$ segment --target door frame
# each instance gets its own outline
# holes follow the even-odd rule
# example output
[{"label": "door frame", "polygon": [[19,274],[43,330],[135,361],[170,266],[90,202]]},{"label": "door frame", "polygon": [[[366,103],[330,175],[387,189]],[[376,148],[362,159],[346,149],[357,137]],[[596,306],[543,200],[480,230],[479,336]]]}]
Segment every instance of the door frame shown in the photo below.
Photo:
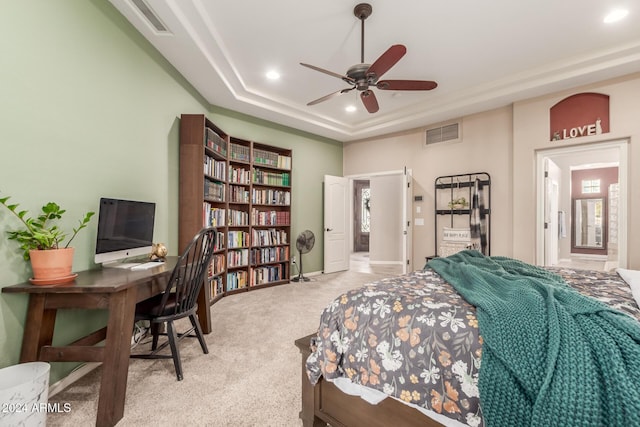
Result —
[{"label": "door frame", "polygon": [[[359,209],[361,202],[362,194],[362,190],[366,188],[370,188],[370,184],[369,180],[353,180],[353,191],[352,200],[353,206],[352,208],[354,213],[352,218],[353,220],[353,231],[352,235],[353,243],[353,252],[369,252],[369,232],[363,232],[358,229],[361,225],[362,221],[362,215]],[[365,235],[366,237],[366,245],[363,242]]]},{"label": "door frame", "polygon": [[[413,227],[412,210],[410,206],[413,197],[408,194],[412,194],[413,188],[412,185],[407,189],[402,188],[403,200],[405,196],[407,204],[403,204],[402,209],[403,222],[402,227],[403,255],[404,260],[398,261],[398,264],[402,264],[403,274],[412,270],[413,260],[412,227]],[[351,199],[348,204],[349,208],[349,223],[352,228],[354,215],[353,208],[353,182],[356,180],[361,180],[384,176],[397,175],[403,178],[403,188],[407,180],[412,181],[412,170],[405,167],[404,169],[350,175],[346,175],[345,178],[349,179],[349,194]],[[349,232],[353,237],[353,228]],[[353,253],[353,242],[350,249]]]},{"label": "door frame", "polygon": [[545,265],[545,234],[544,230],[545,210],[545,188],[544,159],[556,155],[575,154],[606,149],[618,149],[619,155],[619,184],[620,194],[619,198],[618,233],[618,259],[619,267],[626,268],[628,259],[627,225],[628,217],[628,162],[629,138],[622,138],[614,140],[546,149],[535,150],[536,167],[536,265]]}]

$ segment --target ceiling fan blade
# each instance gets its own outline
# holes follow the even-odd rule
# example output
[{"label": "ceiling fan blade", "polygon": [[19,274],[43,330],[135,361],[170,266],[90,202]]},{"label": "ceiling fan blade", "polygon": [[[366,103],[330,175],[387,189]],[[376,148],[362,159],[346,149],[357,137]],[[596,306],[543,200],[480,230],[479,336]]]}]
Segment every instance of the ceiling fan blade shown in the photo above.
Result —
[{"label": "ceiling fan blade", "polygon": [[393,45],[386,51],[371,65],[367,71],[366,75],[374,75],[379,78],[397,63],[406,53],[406,47],[403,45]]},{"label": "ceiling fan blade", "polygon": [[300,63],[300,65],[304,66],[309,68],[323,73],[343,80],[350,83],[353,83],[354,81],[353,79],[347,76],[341,75],[328,70],[323,69],[319,67],[304,63]]},{"label": "ceiling fan blade", "polygon": [[339,91],[332,93],[307,103],[308,106],[316,105],[317,104],[325,101],[332,98],[348,92],[356,88],[354,86],[353,88],[343,89]]},{"label": "ceiling fan blade", "polygon": [[369,90],[363,90],[360,95],[362,102],[369,113],[376,113],[379,109],[378,103],[374,93]]},{"label": "ceiling fan blade", "polygon": [[437,83],[433,81],[411,80],[382,80],[377,83],[376,86],[378,89],[385,90],[397,90],[412,91],[431,90],[437,87]]}]

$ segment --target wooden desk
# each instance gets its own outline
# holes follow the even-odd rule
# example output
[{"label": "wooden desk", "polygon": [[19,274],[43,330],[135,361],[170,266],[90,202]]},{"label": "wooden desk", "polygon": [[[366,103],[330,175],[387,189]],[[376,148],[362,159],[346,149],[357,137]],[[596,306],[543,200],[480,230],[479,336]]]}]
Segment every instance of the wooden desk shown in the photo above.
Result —
[{"label": "wooden desk", "polygon": [[[102,374],[96,422],[96,426],[113,426],[123,417],[135,307],[136,303],[163,291],[178,257],[168,257],[167,262],[151,269],[136,271],[112,268],[81,271],[73,283],[58,285],[36,286],[26,283],[4,287],[1,292],[12,293],[29,293],[29,301],[21,352],[20,362],[42,361],[55,362],[102,362]],[[72,308],[109,310],[107,326],[65,346],[52,346],[57,310]],[[104,347],[95,345],[105,339]]]}]

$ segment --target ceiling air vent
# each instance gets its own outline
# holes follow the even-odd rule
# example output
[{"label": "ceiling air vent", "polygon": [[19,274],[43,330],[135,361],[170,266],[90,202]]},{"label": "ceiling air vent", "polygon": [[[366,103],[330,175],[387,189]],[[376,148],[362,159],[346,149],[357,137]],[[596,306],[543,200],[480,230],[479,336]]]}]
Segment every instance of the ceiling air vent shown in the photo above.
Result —
[{"label": "ceiling air vent", "polygon": [[156,14],[144,0],[131,0],[132,2],[137,8],[142,15],[146,18],[148,22],[157,32],[162,33],[171,33]]},{"label": "ceiling air vent", "polygon": [[460,140],[460,132],[459,123],[458,122],[449,124],[439,127],[426,130],[426,141],[425,145],[429,145],[442,142],[456,142]]}]

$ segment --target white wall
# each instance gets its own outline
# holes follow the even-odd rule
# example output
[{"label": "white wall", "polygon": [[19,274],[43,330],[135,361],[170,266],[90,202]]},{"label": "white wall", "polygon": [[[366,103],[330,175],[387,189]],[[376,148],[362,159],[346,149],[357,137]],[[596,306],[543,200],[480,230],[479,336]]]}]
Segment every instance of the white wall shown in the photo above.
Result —
[{"label": "white wall", "polygon": [[[451,144],[445,143],[424,147],[424,128],[401,134],[344,143],[344,175],[357,175],[406,168],[413,169],[414,195],[423,195],[424,201],[413,203],[414,220],[422,218],[425,224],[413,228],[413,265],[424,265],[424,257],[432,254],[434,250],[433,182],[437,176],[487,171],[492,177],[492,255],[512,256],[531,263],[535,263],[536,196],[535,155],[538,150],[565,145],[583,144],[628,138],[630,142],[629,152],[628,255],[628,268],[640,268],[640,222],[632,220],[640,214],[640,186],[634,184],[640,181],[640,160],[638,145],[640,138],[640,122],[637,118],[639,110],[637,98],[640,94],[640,72],[625,77],[547,96],[518,102],[512,105],[462,118],[462,142]],[[591,91],[610,94],[611,133],[567,141],[549,141],[549,108],[569,95]],[[433,127],[437,124],[425,124],[425,128]],[[418,205],[422,213],[415,213]]]},{"label": "white wall", "polygon": [[[392,170],[413,169],[414,196],[423,196],[423,202],[412,202],[413,220],[413,264],[417,269],[424,265],[425,257],[433,254],[435,245],[434,232],[434,181],[439,176],[465,173],[488,172],[492,179],[492,254],[510,256],[512,252],[512,228],[511,223],[512,187],[512,112],[510,106],[466,117],[462,121],[461,129],[462,141],[455,143],[443,143],[425,146],[423,128],[403,134],[345,143],[343,157],[345,175],[363,175]],[[415,225],[421,218],[424,225]],[[421,213],[415,212],[419,206]]]},{"label": "white wall", "polygon": [[371,198],[371,222],[369,258],[371,262],[390,263],[402,261],[402,191],[402,175],[396,174],[394,175],[375,176],[370,178]]},{"label": "white wall", "polygon": [[[513,109],[513,164],[518,173],[513,179],[513,239],[514,257],[534,263],[536,250],[535,241],[536,201],[535,193],[536,183],[534,158],[536,151],[557,147],[587,144],[624,139],[629,139],[628,164],[628,201],[627,264],[628,268],[640,269],[640,222],[634,220],[640,212],[640,186],[634,184],[640,181],[640,159],[638,145],[640,138],[640,128],[638,100],[640,93],[640,72],[632,75],[547,96],[515,103]],[[583,92],[596,92],[610,95],[610,116],[611,128],[609,133],[570,140],[549,141],[549,108],[568,96]]]}]

